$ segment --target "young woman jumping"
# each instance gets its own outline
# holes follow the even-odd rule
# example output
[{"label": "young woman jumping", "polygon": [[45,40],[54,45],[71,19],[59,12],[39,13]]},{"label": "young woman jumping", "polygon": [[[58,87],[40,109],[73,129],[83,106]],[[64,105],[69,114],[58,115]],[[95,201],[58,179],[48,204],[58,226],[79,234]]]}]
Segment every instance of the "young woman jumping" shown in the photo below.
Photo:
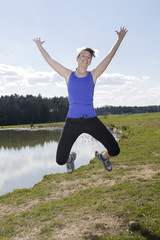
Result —
[{"label": "young woman jumping", "polygon": [[105,149],[102,153],[96,151],[95,155],[98,159],[102,161],[103,165],[106,170],[111,171],[112,169],[112,165],[110,161],[110,158],[119,154],[120,150],[117,142],[113,136],[103,123],[98,118],[94,109],[93,104],[94,88],[97,80],[100,76],[106,69],[114,56],[127,32],[126,28],[122,27],[121,26],[120,31],[116,31],[118,39],[107,56],[103,60],[96,68],[91,71],[87,71],[88,67],[91,63],[93,57],[95,57],[95,52],[90,48],[86,48],[81,51],[78,55],[76,59],[78,64],[76,71],[73,71],[65,67],[56,61],[52,59],[46,51],[42,46],[44,42],[39,38],[33,39],[41,53],[44,58],[51,67],[59,74],[65,79],[67,85],[69,97],[69,110],[67,116],[59,142],[57,150],[56,161],[60,166],[66,164],[67,171],[70,175],[75,169],[74,162],[76,158],[76,153],[70,153],[72,147],[74,143],[80,134],[85,133],[89,134],[102,143]]}]

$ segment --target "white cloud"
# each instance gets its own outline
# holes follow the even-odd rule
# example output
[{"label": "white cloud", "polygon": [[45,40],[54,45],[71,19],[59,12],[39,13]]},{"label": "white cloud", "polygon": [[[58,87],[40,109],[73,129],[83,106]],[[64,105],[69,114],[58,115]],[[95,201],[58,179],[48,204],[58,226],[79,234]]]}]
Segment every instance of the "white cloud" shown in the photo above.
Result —
[{"label": "white cloud", "polygon": [[149,76],[143,76],[142,79],[142,81],[149,81],[150,80]]},{"label": "white cloud", "polygon": [[66,96],[67,96],[67,89],[65,81],[62,77],[57,74],[54,70],[45,72],[39,71],[37,71],[30,66],[26,67],[27,68],[22,67],[9,65],[1,64],[0,65],[0,95],[9,95],[13,94],[24,95],[24,96],[29,94],[33,95],[37,95],[40,94],[45,97]]},{"label": "white cloud", "polygon": [[[151,84],[150,77],[145,75],[140,77],[138,76],[128,75],[117,73],[113,73],[111,74],[104,72],[98,80],[96,86],[94,99],[95,107],[107,105],[138,105],[136,106],[145,105],[158,105],[160,100],[160,85],[152,85],[152,89],[150,86]],[[36,95],[40,94],[45,97],[63,96],[67,96],[67,88],[64,79],[60,76],[54,71],[48,72],[42,72],[34,70],[31,66],[24,68],[23,67],[0,64],[0,95],[4,95],[19,94],[25,95],[29,94]]]},{"label": "white cloud", "polygon": [[104,72],[101,76],[99,80],[100,83],[103,84],[112,85],[131,84],[142,81],[150,79],[148,78],[150,77],[146,76],[141,78],[139,78],[135,76],[127,75],[116,73],[111,73],[113,74],[106,73]]},{"label": "white cloud", "polygon": [[5,87],[1,87],[0,85],[0,91],[2,91],[6,88]]},{"label": "white cloud", "polygon": [[57,81],[55,82],[56,86],[57,87],[62,88],[66,88],[66,82],[65,81],[61,82],[63,81],[59,82]]},{"label": "white cloud", "polygon": [[0,64],[0,74],[1,84],[4,85],[6,86],[4,87],[8,87],[12,85],[20,85],[24,87],[26,86],[26,87],[39,85],[43,86],[48,85],[52,83],[57,73],[53,72],[55,71],[49,72],[40,72],[36,71],[30,66],[24,68],[17,66],[15,66]]},{"label": "white cloud", "polygon": [[150,81],[150,77],[148,76],[144,76],[140,77],[122,74],[116,73],[111,74],[105,73],[103,73],[101,77],[98,80],[96,85],[95,98],[95,107],[98,107],[106,105],[114,105],[119,106],[117,105],[136,106],[157,105],[159,105],[160,99],[160,86],[150,88],[151,83]]},{"label": "white cloud", "polygon": [[160,93],[160,86],[156,88],[152,88],[148,90],[148,92],[156,94],[156,93]]}]

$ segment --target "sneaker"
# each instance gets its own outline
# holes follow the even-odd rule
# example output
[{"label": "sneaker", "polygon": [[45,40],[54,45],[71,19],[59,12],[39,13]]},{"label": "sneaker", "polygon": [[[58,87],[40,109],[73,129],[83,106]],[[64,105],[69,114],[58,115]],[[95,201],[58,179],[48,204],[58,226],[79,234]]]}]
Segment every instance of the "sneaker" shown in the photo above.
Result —
[{"label": "sneaker", "polygon": [[70,154],[71,160],[71,161],[67,163],[66,164],[68,174],[72,174],[75,168],[74,162],[76,158],[76,154],[77,153],[73,152]]},{"label": "sneaker", "polygon": [[100,153],[97,151],[96,150],[95,155],[101,162],[102,162],[105,169],[109,171],[112,171],[112,165],[109,159],[108,157],[108,159],[104,159],[102,155],[102,153]]}]

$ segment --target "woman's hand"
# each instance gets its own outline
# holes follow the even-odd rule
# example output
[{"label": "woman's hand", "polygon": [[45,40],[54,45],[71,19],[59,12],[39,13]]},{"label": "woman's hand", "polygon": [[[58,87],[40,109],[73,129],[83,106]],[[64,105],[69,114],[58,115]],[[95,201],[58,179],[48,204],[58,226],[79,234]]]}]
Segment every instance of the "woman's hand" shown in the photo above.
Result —
[{"label": "woman's hand", "polygon": [[45,41],[41,41],[40,37],[38,38],[34,38],[33,40],[37,45],[38,46],[42,46]]},{"label": "woman's hand", "polygon": [[117,33],[119,39],[122,40],[126,34],[128,30],[124,27],[121,27],[119,33],[118,31],[114,31]]}]

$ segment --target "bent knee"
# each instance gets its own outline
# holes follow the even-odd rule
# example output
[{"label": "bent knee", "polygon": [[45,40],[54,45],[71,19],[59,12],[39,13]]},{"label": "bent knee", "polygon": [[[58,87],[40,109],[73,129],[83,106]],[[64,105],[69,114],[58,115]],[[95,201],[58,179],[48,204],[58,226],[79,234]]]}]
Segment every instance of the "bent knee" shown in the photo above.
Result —
[{"label": "bent knee", "polygon": [[61,154],[57,154],[56,159],[57,164],[60,165],[64,165],[68,160],[68,156],[65,156]]},{"label": "bent knee", "polygon": [[115,156],[119,155],[120,151],[120,149],[118,145],[110,151],[108,152],[110,156],[114,157]]},{"label": "bent knee", "polygon": [[120,150],[119,146],[118,146],[115,151],[115,155],[113,156],[115,156],[119,155],[120,151]]}]

